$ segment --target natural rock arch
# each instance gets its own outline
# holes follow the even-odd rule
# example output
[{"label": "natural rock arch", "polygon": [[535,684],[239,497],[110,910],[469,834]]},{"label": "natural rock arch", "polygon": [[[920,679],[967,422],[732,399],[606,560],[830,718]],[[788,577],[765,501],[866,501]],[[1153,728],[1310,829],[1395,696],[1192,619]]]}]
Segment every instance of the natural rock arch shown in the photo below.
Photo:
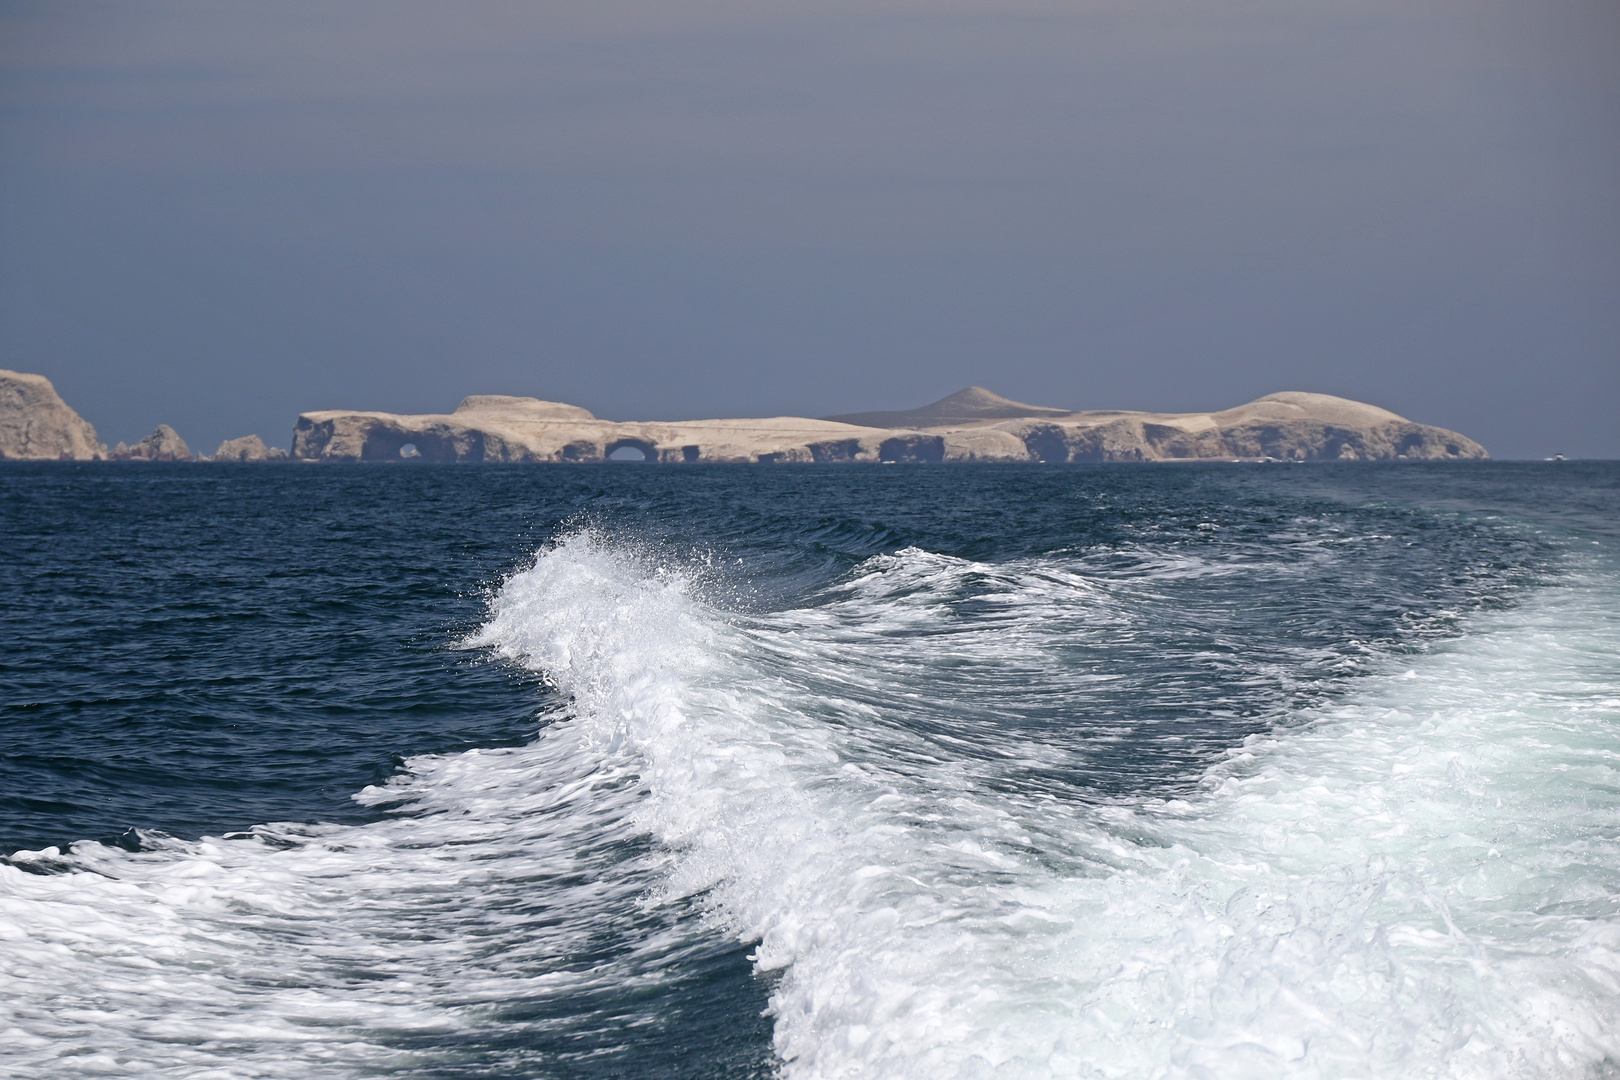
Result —
[{"label": "natural rock arch", "polygon": [[[483,460],[483,434],[478,432],[466,432],[453,435],[440,431],[410,431],[389,425],[379,425],[367,434],[361,454],[362,461],[393,462],[405,461],[446,463],[465,462],[478,462]],[[402,455],[401,451],[407,445],[415,446],[415,455]]]},{"label": "natural rock arch", "polygon": [[659,460],[655,444],[645,439],[625,437],[611,441],[604,447],[604,457],[610,460],[633,461],[637,459],[629,457],[614,458],[615,454],[622,450],[630,450],[638,452],[642,455],[640,460],[648,462],[655,462]]}]

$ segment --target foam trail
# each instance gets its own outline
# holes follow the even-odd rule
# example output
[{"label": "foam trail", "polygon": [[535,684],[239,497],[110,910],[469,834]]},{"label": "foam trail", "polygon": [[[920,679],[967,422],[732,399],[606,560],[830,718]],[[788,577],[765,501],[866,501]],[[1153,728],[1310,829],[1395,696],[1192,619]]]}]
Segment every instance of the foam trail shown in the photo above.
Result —
[{"label": "foam trail", "polygon": [[[658,985],[696,943],[677,917],[644,912],[638,900],[660,876],[667,857],[639,846],[627,812],[641,792],[633,762],[609,754],[581,757],[564,739],[525,747],[414,759],[390,785],[361,793],[362,801],[400,804],[406,815],[358,827],[277,825],[255,828],[251,836],[190,842],[150,834],[137,854],[93,843],[18,855],[0,867],[0,1068],[7,1076],[50,1078],[152,1075],[212,1077],[343,1077],[464,1066],[534,1073],[543,1059],[516,1048],[493,1054],[485,1045],[514,1009],[551,1001],[559,1020],[523,1016],[523,1031],[588,1030],[593,1003]],[[598,943],[628,933],[628,952],[604,955]]]},{"label": "foam trail", "polygon": [[[1620,1062],[1620,686],[1614,578],[1594,568],[1506,613],[1475,618],[1463,636],[1402,668],[1365,678],[1338,704],[1240,746],[1184,798],[1098,798],[1080,786],[1019,781],[1053,757],[1089,753],[1001,723],[983,702],[1059,693],[1077,702],[1111,673],[1061,660],[1075,640],[1137,634],[1156,614],[1059,557],[993,567],[911,550],[873,560],[846,583],[794,609],[744,618],[709,607],[681,574],[584,534],[565,538],[502,587],[476,640],[546,674],[574,703],[528,747],[420,759],[365,801],[401,803],[403,814],[363,827],[267,827],[248,840],[156,840],[140,854],[89,844],[17,857],[45,874],[0,865],[0,1059],[18,1077],[141,1075],[334,1077],[466,1067],[455,1046],[502,1024],[512,1001],[545,1000],[561,1011],[663,979],[706,940],[678,915],[701,895],[718,930],[757,943],[757,966],[783,973],[774,999],[775,1041],[787,1077],[1574,1077],[1602,1075]],[[584,966],[571,959],[608,933],[633,943],[627,955]],[[544,1062],[512,1056],[509,1070],[543,1075]]]},{"label": "foam trail", "polygon": [[[872,563],[870,574],[827,604],[728,624],[663,580],[584,537],[555,548],[505,587],[481,639],[545,671],[575,698],[581,737],[635,748],[650,783],[638,820],[682,855],[671,890],[708,890],[734,933],[759,941],[758,965],[786,972],[775,1001],[776,1043],[789,1076],[1522,1077],[1594,1075],[1620,1061],[1620,848],[1617,844],[1617,634],[1608,580],[1548,592],[1516,613],[1478,618],[1466,636],[1401,672],[1368,679],[1354,697],[1299,728],[1248,741],[1190,799],[1097,804],[996,791],[932,740],[879,720],[847,687],[882,676],[883,656],[965,575],[997,577],[1000,601],[1037,625],[1043,606],[1107,606],[1095,588],[1045,567],[993,569],[913,551]],[[1034,646],[998,625],[956,633],[947,659]],[[865,636],[879,660],[845,649],[852,634]]]},{"label": "foam trail", "polygon": [[[645,759],[632,751],[648,735],[647,717],[630,717],[617,734],[600,724],[558,723],[530,746],[414,758],[389,784],[360,792],[359,801],[400,810],[396,817],[357,827],[269,824],[244,835],[188,841],[147,833],[139,853],[84,841],[65,851],[20,852],[0,864],[0,1074],[45,1080],[104,1076],[335,1077],[475,1068],[484,1073],[545,1074],[557,1053],[529,1047],[585,1041],[599,1054],[636,1044],[638,1026],[658,1022],[655,989],[676,984],[683,967],[713,952],[713,939],[685,914],[691,905],[644,903],[669,873],[670,854],[647,845],[634,811],[647,794]],[[581,614],[572,646],[608,660],[590,675],[600,687],[646,685],[682,653],[653,662],[612,642],[658,639],[657,619],[691,608],[674,580],[623,572],[600,579],[588,571],[603,559],[575,558],[572,597],[558,593],[555,608]],[[696,645],[702,634],[694,623],[684,633]]]}]

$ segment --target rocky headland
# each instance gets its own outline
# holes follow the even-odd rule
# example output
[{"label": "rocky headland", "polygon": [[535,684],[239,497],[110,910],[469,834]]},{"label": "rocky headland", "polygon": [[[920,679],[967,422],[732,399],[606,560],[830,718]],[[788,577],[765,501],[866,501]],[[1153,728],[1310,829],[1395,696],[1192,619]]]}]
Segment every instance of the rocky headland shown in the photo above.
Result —
[{"label": "rocky headland", "polygon": [[0,460],[100,460],[107,457],[107,449],[98,439],[94,428],[63,401],[50,381],[43,376],[0,369]]},{"label": "rocky headland", "polygon": [[820,419],[793,417],[621,423],[598,419],[581,407],[531,398],[485,395],[466,398],[453,413],[416,415],[334,410],[303,413],[296,423],[291,457],[306,461],[591,462],[624,456],[657,462],[1103,462],[1220,459],[1299,461],[1477,460],[1489,457],[1483,446],[1456,432],[1415,422],[1375,406],[1323,394],[1282,391],[1221,412],[1176,414],[1123,411],[1074,411],[1014,402],[976,386],[915,410],[851,414]]}]

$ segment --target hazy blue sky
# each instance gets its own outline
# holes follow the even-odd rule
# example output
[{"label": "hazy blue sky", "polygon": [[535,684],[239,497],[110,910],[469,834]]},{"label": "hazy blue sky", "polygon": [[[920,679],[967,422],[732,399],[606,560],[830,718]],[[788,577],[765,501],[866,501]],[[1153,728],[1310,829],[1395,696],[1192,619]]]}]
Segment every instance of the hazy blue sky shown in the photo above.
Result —
[{"label": "hazy blue sky", "polygon": [[1080,408],[1213,409],[1286,388],[1340,393],[1468,433],[1502,456],[1620,454],[1620,3],[1598,0],[558,0],[0,1],[0,366],[45,373],[110,443],[170,422],[199,450],[254,430],[285,447],[297,411],[339,407],[444,412],[468,393],[507,392],[575,402],[613,419],[828,413],[918,405],[975,382],[1021,400]]}]

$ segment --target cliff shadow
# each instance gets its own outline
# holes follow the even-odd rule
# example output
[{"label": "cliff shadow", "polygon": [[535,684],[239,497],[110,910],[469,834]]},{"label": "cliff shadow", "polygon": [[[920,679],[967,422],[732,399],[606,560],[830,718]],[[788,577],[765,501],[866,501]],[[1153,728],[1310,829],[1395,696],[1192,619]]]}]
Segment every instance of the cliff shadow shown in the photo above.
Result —
[{"label": "cliff shadow", "polygon": [[[361,452],[361,460],[369,462],[389,462],[412,461],[443,463],[480,462],[484,459],[482,432],[466,431],[454,433],[429,431],[423,432],[409,432],[396,428],[379,427],[368,433]],[[414,448],[414,455],[405,450],[407,446]]]},{"label": "cliff shadow", "polygon": [[932,435],[911,434],[887,438],[879,445],[879,460],[886,462],[925,463],[941,463],[944,459],[944,440],[942,436]]}]

